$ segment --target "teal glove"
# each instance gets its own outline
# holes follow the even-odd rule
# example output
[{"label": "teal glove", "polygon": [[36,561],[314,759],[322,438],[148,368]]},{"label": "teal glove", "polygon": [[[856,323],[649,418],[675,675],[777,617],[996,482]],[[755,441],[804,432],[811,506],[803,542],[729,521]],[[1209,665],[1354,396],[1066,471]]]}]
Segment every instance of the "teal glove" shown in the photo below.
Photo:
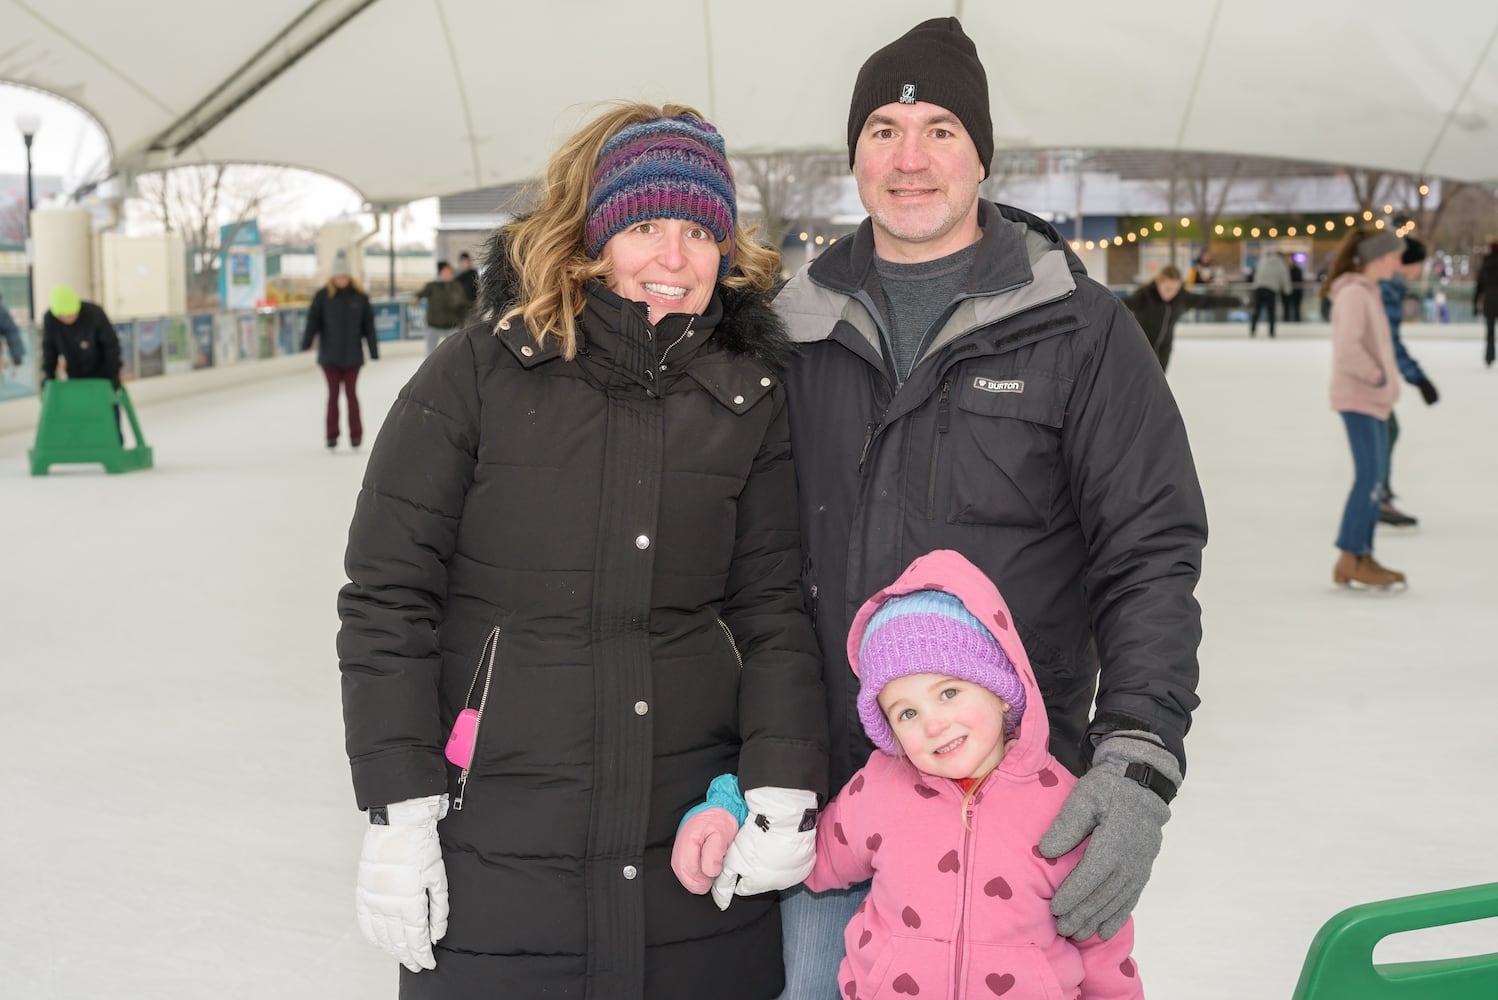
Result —
[{"label": "teal glove", "polygon": [[723,774],[715,778],[709,785],[706,800],[689,810],[678,825],[678,832],[695,815],[709,808],[722,808],[732,815],[741,827],[748,815],[748,807],[740,791],[736,775],[732,774]]}]

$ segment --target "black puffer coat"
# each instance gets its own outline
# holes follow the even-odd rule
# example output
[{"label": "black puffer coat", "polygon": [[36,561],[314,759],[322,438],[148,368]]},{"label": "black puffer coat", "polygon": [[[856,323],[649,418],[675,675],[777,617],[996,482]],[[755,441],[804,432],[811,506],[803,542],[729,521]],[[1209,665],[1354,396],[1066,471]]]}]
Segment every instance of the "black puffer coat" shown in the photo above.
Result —
[{"label": "black puffer coat", "polygon": [[1485,257],[1478,271],[1474,289],[1474,301],[1484,316],[1490,318],[1498,317],[1498,252],[1493,252]]},{"label": "black puffer coat", "polygon": [[362,366],[364,362],[364,343],[368,344],[369,359],[378,359],[378,343],[369,296],[352,287],[341,289],[330,295],[325,287],[318,290],[309,306],[302,350],[308,350],[317,341],[317,360],[319,365],[345,368]]},{"label": "black puffer coat", "polygon": [[870,748],[856,710],[857,681],[846,662],[846,635],[861,603],[896,579],[915,557],[941,548],[959,551],[1002,588],[1046,702],[1053,754],[1076,774],[1086,770],[1095,738],[1126,728],[1154,732],[1185,766],[1184,739],[1197,698],[1200,609],[1194,597],[1207,530],[1205,508],[1182,418],[1145,339],[1118,299],[1091,279],[1052,226],[1023,211],[980,201],[978,220],[984,231],[963,293],[939,322],[907,381],[896,387],[883,358],[884,320],[869,291],[875,273],[872,225],[866,220],[854,236],[840,240],[788,283],[775,302],[802,349],[787,373],[807,562],[805,574],[823,650],[831,711],[831,775],[837,788],[865,761]]},{"label": "black puffer coat", "polygon": [[[767,1000],[782,989],[781,934],[775,894],[737,899],[726,913],[680,887],[668,863],[677,824],[718,773],[737,772],[745,789],[765,785],[826,791],[826,706],[815,642],[802,597],[795,492],[784,394],[777,369],[789,348],[782,326],[761,296],[720,287],[703,317],[669,316],[652,331],[643,306],[590,287],[578,359],[563,361],[553,341],[541,348],[517,322],[498,330],[495,321],[514,294],[503,249],[491,244],[484,280],[485,319],[444,342],[401,392],[375,444],[350,533],[339,645],[348,751],[360,808],[448,791],[463,801],[439,826],[452,899],[449,931],[436,950],[437,971],[402,975],[404,997],[731,998]],[[483,706],[472,770],[463,786],[442,755],[445,737],[463,705]]]}]

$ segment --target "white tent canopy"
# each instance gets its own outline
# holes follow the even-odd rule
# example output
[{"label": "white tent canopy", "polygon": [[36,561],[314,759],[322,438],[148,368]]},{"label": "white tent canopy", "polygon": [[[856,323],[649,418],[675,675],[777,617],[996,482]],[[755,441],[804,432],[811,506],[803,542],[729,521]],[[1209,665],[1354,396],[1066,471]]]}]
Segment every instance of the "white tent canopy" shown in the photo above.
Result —
[{"label": "white tent canopy", "polygon": [[133,4],[102,0],[0,0],[0,78],[67,98],[99,120],[110,140],[116,170],[139,171],[193,162],[264,162],[314,169],[343,180],[377,205],[532,178],[551,151],[603,99],[622,98],[691,103],[719,125],[734,152],[843,149],[850,88],[862,59],[924,17],[957,14],[974,40],[988,71],[997,148],[1124,147],[1274,156],[1473,181],[1498,180],[1498,2],[1450,0],[1415,7],[1386,0],[1156,0],[1144,5],[1095,0],[1042,4],[996,0],[931,4],[805,0],[559,0],[535,3],[458,0],[256,0],[251,4],[178,0]]}]

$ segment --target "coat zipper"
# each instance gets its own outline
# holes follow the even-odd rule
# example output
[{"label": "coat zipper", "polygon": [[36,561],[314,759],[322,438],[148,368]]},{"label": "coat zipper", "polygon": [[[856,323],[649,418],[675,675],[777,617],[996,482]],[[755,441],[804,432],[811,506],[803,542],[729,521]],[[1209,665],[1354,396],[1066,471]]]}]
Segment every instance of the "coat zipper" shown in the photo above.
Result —
[{"label": "coat zipper", "polygon": [[[494,625],[480,654],[480,664],[484,664],[484,652],[488,653],[484,685],[482,690],[474,732],[472,749],[469,760],[469,764],[462,769],[458,781],[458,793],[453,804],[454,811],[461,811],[466,791],[466,785],[473,762],[476,758],[478,742],[491,683],[501,628]],[[477,671],[464,700],[465,708],[471,696],[472,690],[477,681]]]},{"label": "coat zipper", "polygon": [[937,412],[936,431],[929,471],[926,518],[928,522],[935,519],[937,481],[943,440],[949,431],[950,421],[950,411],[949,400],[951,389],[951,380],[948,376],[942,383]]},{"label": "coat zipper", "polygon": [[858,464],[858,472],[862,474],[874,435],[879,425],[877,422],[869,422],[866,426],[866,433]]},{"label": "coat zipper", "polygon": [[739,669],[742,670],[743,664],[742,658],[730,629],[721,618],[716,618],[717,623],[722,630],[727,639]]},{"label": "coat zipper", "polygon": [[969,889],[972,878],[971,871],[971,844],[974,833],[973,828],[973,819],[977,803],[981,799],[983,792],[981,787],[965,807],[962,870],[962,890],[958,911],[958,926],[955,942],[954,997],[966,996],[965,984],[962,973],[965,932],[965,917],[967,912]]},{"label": "coat zipper", "polygon": [[691,336],[693,326],[697,317],[694,315],[689,318],[688,323],[680,336],[662,352],[658,360],[658,370],[665,371],[666,369],[665,361],[671,350],[685,339]]}]

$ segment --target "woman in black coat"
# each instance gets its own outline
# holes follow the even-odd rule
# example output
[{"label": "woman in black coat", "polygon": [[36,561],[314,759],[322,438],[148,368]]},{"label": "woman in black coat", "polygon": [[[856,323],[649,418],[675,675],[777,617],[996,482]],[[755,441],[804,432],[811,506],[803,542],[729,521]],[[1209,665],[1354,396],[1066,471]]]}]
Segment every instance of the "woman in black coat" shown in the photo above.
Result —
[{"label": "woman in black coat", "polygon": [[1180,271],[1171,264],[1161,269],[1152,281],[1138,288],[1125,299],[1125,303],[1145,333],[1163,370],[1167,367],[1173,344],[1175,325],[1183,313],[1192,309],[1215,308],[1229,308],[1243,305],[1237,297],[1184,291]]},{"label": "woman in black coat", "polygon": [[1495,363],[1495,328],[1498,328],[1498,241],[1489,245],[1489,251],[1479,268],[1474,287],[1474,308],[1480,308],[1486,322],[1486,328],[1484,362],[1489,368]]},{"label": "woman in black coat", "polygon": [[358,448],[362,441],[363,431],[356,386],[359,371],[364,363],[364,346],[367,342],[370,360],[378,360],[378,345],[370,298],[351,275],[346,252],[341,249],[334,256],[329,282],[315,294],[308,312],[302,350],[309,350],[317,341],[318,359],[328,385],[325,435],[327,448],[335,448],[340,434],[338,396],[341,385],[347,398],[351,447]]},{"label": "woman in black coat", "polygon": [[825,692],[801,586],[795,489],[780,368],[791,346],[765,295],[778,273],[778,254],[751,242],[737,223],[732,180],[718,132],[687,108],[617,105],[567,141],[549,164],[541,208],[498,232],[487,247],[478,321],[443,342],[401,392],[375,444],[350,532],[339,639],[347,745],[359,808],[371,811],[358,880],[358,915],[365,934],[402,962],[401,996],[770,1000],[782,990],[781,935],[774,880],[747,870],[727,910],[678,884],[669,862],[677,826],[717,774],[736,773],[755,814],[733,842],[772,871],[794,856],[810,868],[814,812],[826,783]]}]

